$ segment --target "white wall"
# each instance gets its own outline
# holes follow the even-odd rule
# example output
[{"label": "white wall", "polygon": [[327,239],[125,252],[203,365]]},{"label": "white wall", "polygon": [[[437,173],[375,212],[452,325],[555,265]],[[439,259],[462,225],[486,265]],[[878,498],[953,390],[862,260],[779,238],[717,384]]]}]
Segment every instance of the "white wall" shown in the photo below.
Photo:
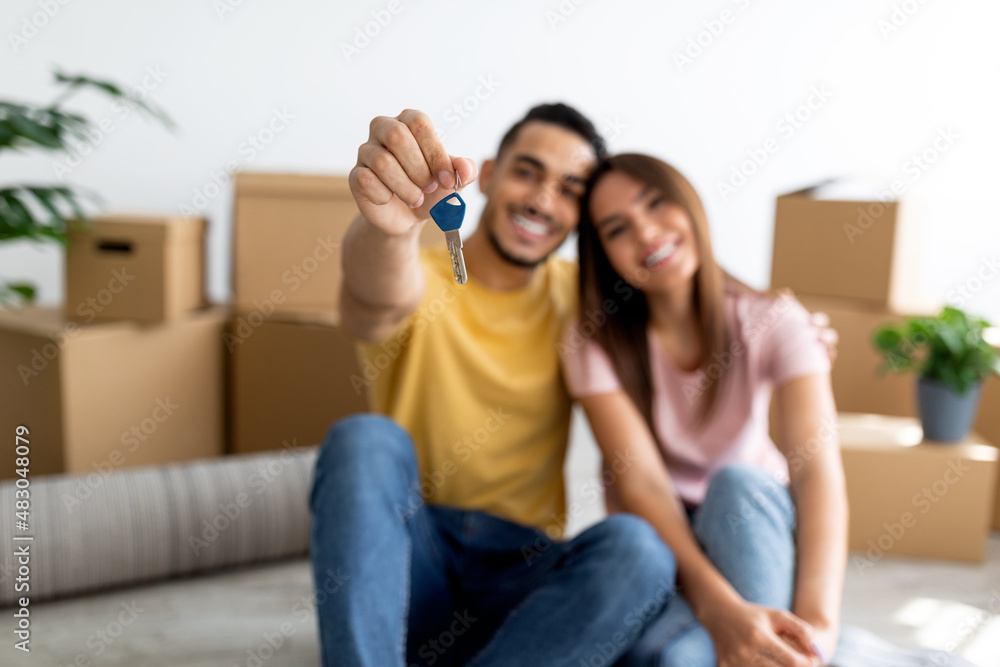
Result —
[{"label": "white wall", "polygon": [[[114,128],[67,178],[102,194],[106,212],[177,212],[211,182],[211,173],[235,159],[245,169],[347,173],[372,117],[412,107],[427,111],[445,132],[450,152],[481,158],[490,156],[504,130],[534,103],[561,99],[577,106],[613,134],[612,149],[648,151],[674,162],[693,179],[706,200],[718,255],[726,267],[755,286],[768,284],[774,195],[830,175],[857,175],[882,188],[897,177],[906,181],[907,195],[927,202],[921,285],[928,294],[941,299],[971,279],[1000,248],[997,216],[1000,136],[1000,43],[996,38],[1000,7],[994,0],[844,0],[828,3],[787,0],[718,0],[682,3],[657,0],[573,0],[482,2],[390,2],[243,1],[222,13],[226,0],[176,0],[169,2],[6,0],[0,14],[0,98],[39,101],[52,98],[51,66],[140,86],[148,71],[161,71],[162,82],[147,77],[150,98],[169,112],[181,128],[175,135],[133,115],[122,119],[105,99],[87,93],[75,106],[95,119],[109,118]],[[32,279],[40,285],[42,302],[57,303],[62,297],[60,252],[23,243],[0,248],[0,277]],[[205,208],[211,222],[209,292],[218,301],[229,296],[231,186]],[[55,181],[51,159],[34,153],[0,158],[0,183]],[[771,137],[779,148],[736,194],[723,201],[716,188],[743,159]],[[373,16],[391,6],[399,10],[364,49],[348,58],[342,49]],[[958,138],[927,171],[912,172],[910,157],[930,147],[941,128],[951,128]],[[691,63],[679,68],[674,57],[726,10],[730,20]],[[816,87],[831,94],[791,136],[776,124],[807,101]],[[1000,277],[979,288],[967,306],[1000,321]],[[266,127],[277,108],[294,119],[255,155],[242,142]],[[484,79],[496,86],[460,124],[449,108],[476,93]],[[24,28],[48,1],[59,10],[25,43],[14,44],[10,35],[33,35]],[[878,22],[891,20],[895,10],[900,29],[884,35]],[[470,193],[474,213],[483,203]]]}]

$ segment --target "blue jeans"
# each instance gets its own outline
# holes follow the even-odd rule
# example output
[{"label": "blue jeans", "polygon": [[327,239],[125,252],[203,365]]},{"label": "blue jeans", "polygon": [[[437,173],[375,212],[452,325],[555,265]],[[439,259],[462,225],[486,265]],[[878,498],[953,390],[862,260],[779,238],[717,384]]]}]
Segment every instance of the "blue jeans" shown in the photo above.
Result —
[{"label": "blue jeans", "polygon": [[373,415],[354,415],[331,426],[317,460],[310,502],[313,515],[311,550],[323,665],[387,667],[472,664],[481,667],[528,665],[600,667],[613,664],[662,609],[674,588],[675,562],[670,551],[647,522],[628,514],[612,516],[569,541],[552,541],[542,532],[480,512],[423,504],[413,443],[407,433],[390,419]]},{"label": "blue jeans", "polygon": [[[721,469],[710,482],[704,502],[690,514],[694,532],[707,557],[745,600],[773,608],[790,609],[793,599],[795,571],[795,509],[786,487],[760,468],[734,464]],[[670,600],[664,612],[646,628],[636,643],[619,663],[620,667],[715,667],[716,661],[712,638],[696,618],[686,600],[678,595]]]}]

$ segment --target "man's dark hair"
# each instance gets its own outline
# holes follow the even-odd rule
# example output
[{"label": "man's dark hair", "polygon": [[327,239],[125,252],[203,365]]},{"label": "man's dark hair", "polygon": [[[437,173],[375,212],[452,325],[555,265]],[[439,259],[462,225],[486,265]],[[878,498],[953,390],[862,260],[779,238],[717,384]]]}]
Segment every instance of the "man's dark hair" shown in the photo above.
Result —
[{"label": "man's dark hair", "polygon": [[559,126],[577,134],[587,141],[592,147],[598,161],[604,158],[607,153],[606,145],[603,138],[597,131],[593,123],[577,110],[563,103],[537,105],[528,111],[526,115],[509,129],[502,139],[497,154],[498,159],[514,140],[522,127],[529,122],[545,122]]}]

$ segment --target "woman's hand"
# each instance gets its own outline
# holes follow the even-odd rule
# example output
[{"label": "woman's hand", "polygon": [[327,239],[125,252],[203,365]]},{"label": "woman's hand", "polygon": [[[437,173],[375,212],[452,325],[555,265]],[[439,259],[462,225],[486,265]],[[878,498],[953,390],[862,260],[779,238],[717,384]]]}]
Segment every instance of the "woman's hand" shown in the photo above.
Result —
[{"label": "woman's hand", "polygon": [[839,624],[819,625],[814,623],[809,626],[812,628],[812,638],[815,645],[813,647],[820,659],[822,664],[827,664],[834,656],[839,637]]},{"label": "woman's hand", "polygon": [[810,626],[790,612],[741,601],[715,610],[701,621],[713,639],[718,667],[814,667],[821,664],[811,646],[815,638]]}]

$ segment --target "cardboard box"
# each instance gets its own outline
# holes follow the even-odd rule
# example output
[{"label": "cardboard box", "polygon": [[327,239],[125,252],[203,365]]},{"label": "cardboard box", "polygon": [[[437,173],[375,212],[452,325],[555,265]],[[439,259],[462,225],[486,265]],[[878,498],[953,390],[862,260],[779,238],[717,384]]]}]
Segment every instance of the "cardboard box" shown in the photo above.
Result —
[{"label": "cardboard box", "polygon": [[[1000,447],[1000,379],[992,375],[984,381],[980,404],[975,425],[976,431],[980,433],[993,445]],[[993,529],[1000,530],[1000,470],[998,476],[997,490],[992,525]]]},{"label": "cardboard box", "polygon": [[[980,406],[975,427],[977,431],[1000,448],[1000,378],[991,374],[984,382]],[[1000,355],[1000,327],[993,327],[984,334],[984,339],[993,345]]]},{"label": "cardboard box", "polygon": [[[237,309],[249,311],[258,307],[255,303],[268,299],[274,290],[281,290],[285,301],[278,305],[278,312],[303,313],[336,313],[342,276],[340,249],[344,234],[359,213],[345,176],[251,173],[240,173],[235,177],[233,291]],[[421,239],[424,244],[444,243],[444,235],[431,221],[424,225]]]},{"label": "cardboard box", "polygon": [[274,313],[268,316],[259,312],[236,313],[227,325],[225,338],[228,359],[230,452],[239,453],[276,449],[285,446],[303,446],[319,444],[333,422],[346,415],[368,410],[367,387],[362,383],[354,343],[338,326],[336,317],[319,315],[314,316]]},{"label": "cardboard box", "polygon": [[[60,308],[35,307],[0,311],[0,430],[12,435],[17,425],[26,425],[30,431],[30,475],[93,472],[103,476],[118,468],[179,461],[219,455],[223,450],[223,332],[228,310],[216,305],[171,323],[147,325],[128,321],[83,325],[67,320]],[[13,476],[14,456],[5,456],[0,463],[0,479]]]},{"label": "cardboard box", "polygon": [[874,331],[884,324],[902,324],[907,317],[935,315],[939,310],[933,308],[907,315],[891,313],[882,309],[867,306],[864,302],[849,302],[844,300],[800,295],[796,293],[798,299],[809,312],[826,312],[830,319],[830,326],[838,332],[837,357],[833,365],[831,377],[837,409],[842,412],[858,412],[911,417],[917,415],[916,374],[879,373],[882,358],[872,343]]},{"label": "cardboard box", "polygon": [[65,288],[66,292],[65,313],[68,318],[85,323],[126,319],[152,323],[175,320],[189,312],[206,306],[204,279],[206,221],[202,219],[120,215],[96,217],[86,229],[76,222],[70,236],[71,242],[66,254]]},{"label": "cardboard box", "polygon": [[831,188],[818,187],[802,190],[778,197],[776,206],[771,284],[791,287],[797,294],[845,298],[867,302],[869,306],[892,312],[905,312],[921,301],[916,291],[919,284],[918,265],[919,241],[917,223],[914,217],[915,207],[911,202],[842,200],[824,198]]},{"label": "cardboard box", "polygon": [[838,428],[850,507],[849,547],[857,553],[851,555],[849,565],[863,569],[887,556],[916,556],[980,562],[985,558],[987,536],[993,510],[999,451],[975,433],[963,443],[951,444],[923,441],[919,420],[912,418],[857,414],[840,414]]}]

